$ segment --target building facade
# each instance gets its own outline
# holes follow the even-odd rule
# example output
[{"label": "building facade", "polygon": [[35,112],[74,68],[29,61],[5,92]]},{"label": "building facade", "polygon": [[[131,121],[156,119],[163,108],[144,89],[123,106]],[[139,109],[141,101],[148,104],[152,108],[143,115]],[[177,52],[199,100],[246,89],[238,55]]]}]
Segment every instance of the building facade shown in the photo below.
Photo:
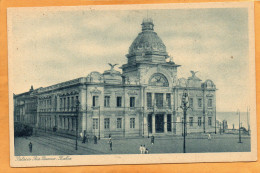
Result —
[{"label": "building facade", "polygon": [[[31,124],[38,128],[50,130],[55,129],[57,133],[75,134],[76,126],[78,126],[79,133],[85,133],[91,136],[95,135],[102,137],[106,137],[110,134],[114,136],[135,136],[162,135],[181,135],[183,132],[183,112],[180,108],[182,102],[181,98],[185,89],[187,90],[188,94],[189,109],[187,113],[187,133],[202,133],[215,132],[216,120],[216,88],[214,83],[210,80],[203,81],[196,76],[196,72],[191,71],[192,75],[187,79],[177,77],[177,72],[180,65],[175,64],[166,51],[166,47],[155,31],[152,19],[144,19],[142,23],[142,30],[132,43],[126,56],[128,62],[121,66],[122,72],[113,69],[117,64],[110,64],[110,69],[103,72],[105,73],[92,72],[85,77],[80,78],[50,86],[33,90],[33,88],[28,92],[17,95],[14,95],[14,120]],[[79,103],[78,111],[76,111],[76,103]],[[21,121],[26,116],[28,120]]]}]

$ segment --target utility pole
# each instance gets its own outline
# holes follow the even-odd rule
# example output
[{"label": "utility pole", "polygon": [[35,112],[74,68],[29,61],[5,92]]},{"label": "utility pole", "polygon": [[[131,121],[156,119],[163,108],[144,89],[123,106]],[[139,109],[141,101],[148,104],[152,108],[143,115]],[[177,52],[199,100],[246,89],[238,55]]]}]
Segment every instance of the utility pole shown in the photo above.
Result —
[{"label": "utility pole", "polygon": [[220,133],[221,135],[221,125],[222,125],[220,120],[219,126],[220,130],[219,129]]},{"label": "utility pole", "polygon": [[[215,105],[215,134],[217,134],[217,124],[216,124],[217,119],[216,118],[217,115],[216,115],[216,105]],[[216,103],[215,103],[216,104]]]},{"label": "utility pole", "polygon": [[225,120],[223,120],[223,135],[225,132]]},{"label": "utility pole", "polygon": [[78,148],[78,123],[79,109],[80,102],[77,100],[76,103],[76,137],[75,150],[79,149]]},{"label": "utility pole", "polygon": [[249,116],[250,108],[247,107],[247,116],[248,130],[248,134],[250,137],[250,127]]},{"label": "utility pole", "polygon": [[240,119],[240,112],[238,108],[238,112],[237,112],[239,116],[239,143],[242,143],[241,138],[241,134],[240,127],[241,129],[240,124],[241,124]]},{"label": "utility pole", "polygon": [[185,89],[183,93],[182,100],[182,104],[180,108],[183,109],[184,120],[183,121],[183,140],[184,138],[183,143],[183,153],[186,153],[186,120],[187,110],[191,107],[188,107],[188,96],[187,89]]}]

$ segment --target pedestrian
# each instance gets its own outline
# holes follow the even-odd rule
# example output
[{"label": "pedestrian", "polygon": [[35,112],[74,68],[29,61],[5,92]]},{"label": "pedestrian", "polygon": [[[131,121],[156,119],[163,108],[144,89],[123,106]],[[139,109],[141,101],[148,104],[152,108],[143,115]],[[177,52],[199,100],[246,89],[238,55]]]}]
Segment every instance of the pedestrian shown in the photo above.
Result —
[{"label": "pedestrian", "polygon": [[97,138],[95,134],[94,137],[94,144],[97,144]]},{"label": "pedestrian", "polygon": [[211,136],[209,132],[208,136],[208,140],[211,140]]},{"label": "pedestrian", "polygon": [[154,136],[152,134],[151,139],[151,143],[153,146],[154,142]]},{"label": "pedestrian", "polygon": [[146,148],[145,153],[145,154],[149,154],[148,149],[149,148]]},{"label": "pedestrian", "polygon": [[110,149],[112,152],[112,138],[110,137],[109,139]]},{"label": "pedestrian", "polygon": [[86,141],[86,134],[85,136],[84,134],[82,143],[85,143]]},{"label": "pedestrian", "polygon": [[29,151],[32,152],[32,143],[30,141],[29,146]]},{"label": "pedestrian", "polygon": [[142,153],[143,151],[143,147],[144,146],[140,145],[139,150],[140,150],[140,154],[144,154]]},{"label": "pedestrian", "polygon": [[142,152],[142,154],[145,154],[146,149],[145,145],[143,145]]}]

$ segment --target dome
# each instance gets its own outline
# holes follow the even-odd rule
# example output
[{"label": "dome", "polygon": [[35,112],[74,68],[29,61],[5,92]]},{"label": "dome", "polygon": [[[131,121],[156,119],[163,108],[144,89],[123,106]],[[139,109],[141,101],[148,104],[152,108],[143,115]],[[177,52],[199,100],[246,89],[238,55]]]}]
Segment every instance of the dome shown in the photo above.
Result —
[{"label": "dome", "polygon": [[154,25],[152,19],[144,19],[142,23],[142,32],[138,34],[138,35],[131,45],[129,49],[129,53],[128,56],[139,55],[148,54],[152,54],[164,56],[168,57],[168,53],[166,51],[166,47],[163,42],[154,30]]}]

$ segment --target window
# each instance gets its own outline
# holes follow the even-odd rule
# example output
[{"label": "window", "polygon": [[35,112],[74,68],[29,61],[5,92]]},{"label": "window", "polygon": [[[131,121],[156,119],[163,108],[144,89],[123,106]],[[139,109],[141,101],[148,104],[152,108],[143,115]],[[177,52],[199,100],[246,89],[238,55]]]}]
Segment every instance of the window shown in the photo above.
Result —
[{"label": "window", "polygon": [[68,97],[67,100],[67,105],[69,111],[70,108],[70,97]]},{"label": "window", "polygon": [[110,119],[109,118],[105,118],[104,121],[104,127],[105,129],[109,129],[110,127]]},{"label": "window", "polygon": [[71,108],[73,111],[74,107],[74,97],[72,97],[71,100]]},{"label": "window", "polygon": [[119,96],[117,98],[117,107],[121,107],[122,105],[122,98],[123,97]]},{"label": "window", "polygon": [[189,98],[189,107],[193,108],[193,98]]},{"label": "window", "polygon": [[63,98],[64,102],[63,103],[63,107],[65,111],[66,105],[66,98]]},{"label": "window", "polygon": [[104,101],[104,106],[106,107],[110,107],[110,96],[105,96]]},{"label": "window", "polygon": [[201,126],[201,117],[198,117],[198,126]]},{"label": "window", "polygon": [[93,107],[97,107],[98,105],[98,96],[93,96],[93,100],[92,105]]},{"label": "window", "polygon": [[117,118],[117,128],[122,128],[122,118]]},{"label": "window", "polygon": [[98,119],[97,118],[93,118],[93,129],[98,129]]},{"label": "window", "polygon": [[152,107],[152,94],[151,93],[147,93],[147,105],[148,109],[150,107]]},{"label": "window", "polygon": [[189,125],[192,126],[193,126],[193,117],[189,117]]},{"label": "window", "polygon": [[211,126],[212,124],[212,117],[208,117],[208,125]]},{"label": "window", "polygon": [[171,107],[171,94],[167,93],[166,96],[166,100],[168,108],[169,107]]},{"label": "window", "polygon": [[201,108],[202,106],[202,99],[200,97],[198,100],[198,107]]},{"label": "window", "polygon": [[135,107],[135,97],[130,97],[130,107]]},{"label": "window", "polygon": [[212,107],[212,99],[208,99],[208,107]]},{"label": "window", "polygon": [[130,118],[130,128],[135,128],[135,118]]},{"label": "window", "polygon": [[163,106],[163,94],[161,93],[155,93],[155,97],[156,105],[157,108],[162,108]]}]

